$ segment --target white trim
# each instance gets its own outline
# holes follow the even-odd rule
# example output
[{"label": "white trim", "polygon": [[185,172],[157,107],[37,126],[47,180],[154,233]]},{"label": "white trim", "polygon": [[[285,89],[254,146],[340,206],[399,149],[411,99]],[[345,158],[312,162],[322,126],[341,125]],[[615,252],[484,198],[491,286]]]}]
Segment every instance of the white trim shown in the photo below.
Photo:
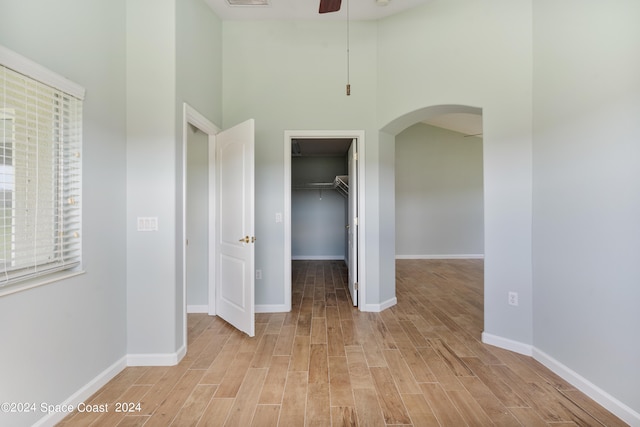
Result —
[{"label": "white trim", "polygon": [[[213,316],[217,315],[216,306],[216,261],[218,256],[217,251],[218,246],[216,243],[216,217],[218,198],[216,179],[217,172],[216,165],[217,148],[216,137],[214,133],[208,133],[208,164],[209,174],[208,178],[209,194],[209,202],[208,206],[209,212],[209,245],[208,249],[209,253],[209,278],[208,297],[209,309],[208,314]],[[209,130],[220,132],[219,128]]]},{"label": "white trim", "polygon": [[407,259],[409,260],[414,259],[418,260],[419,259],[440,259],[444,260],[449,259],[484,259],[484,254],[441,254],[439,255],[427,254],[424,255],[396,255],[396,259]]},{"label": "white trim", "polygon": [[361,311],[370,312],[380,312],[397,304],[397,299],[398,298],[394,297],[390,299],[385,301],[380,304],[364,304],[362,308],[361,306]]},{"label": "white trim", "polygon": [[288,131],[284,131],[284,196],[284,252],[284,301],[285,311],[288,312],[292,310],[292,275],[291,268],[292,256],[291,241],[292,237],[291,228],[291,188],[292,184],[291,179],[291,149],[293,135]]},{"label": "white trim", "polygon": [[358,308],[362,311],[373,311],[363,308],[366,298],[366,223],[365,219],[366,207],[365,192],[366,182],[365,177],[366,161],[365,155],[366,151],[365,134],[363,130],[340,131],[332,130],[302,130],[298,131],[286,130],[284,134],[284,265],[284,304],[287,312],[291,310],[291,288],[292,284],[291,271],[292,256],[291,251],[291,140],[297,138],[348,138],[356,140],[358,156],[358,202],[359,206],[358,229],[358,281],[359,285],[358,294]]},{"label": "white trim", "polygon": [[[212,166],[212,157],[215,161],[215,134],[221,130],[195,109],[185,102],[183,106],[182,136],[182,223],[175,226],[182,229],[182,276],[183,318],[183,342],[178,354],[178,361],[186,354],[187,340],[187,314],[189,310],[186,303],[187,299],[186,290],[186,227],[187,181],[187,158],[188,126],[192,125],[208,135],[209,151],[209,203],[210,212],[216,212],[212,208],[212,203],[215,208],[215,198],[211,191],[215,191],[215,177],[215,173]],[[215,228],[214,217],[210,214],[209,231],[209,249],[210,253],[209,276],[209,300],[208,313],[215,316]],[[159,358],[159,363],[152,362],[157,359],[153,355],[149,366],[176,364],[171,362],[163,363],[164,356]],[[147,359],[145,355],[133,356],[133,360],[140,360],[145,364]],[[144,364],[140,366],[148,366]]]},{"label": "white trim", "polygon": [[[127,367],[127,357],[124,357],[119,360],[103,371],[85,385],[64,401],[60,405],[70,405],[75,408],[79,404],[85,401],[104,386],[118,374]],[[45,427],[54,426],[69,414],[65,412],[50,412],[32,425],[35,427]]]},{"label": "white trim", "polygon": [[47,85],[73,96],[78,99],[83,100],[85,96],[85,89],[79,85],[35,62],[1,45],[0,46],[0,64],[17,72]]},{"label": "white trim", "polygon": [[207,305],[187,305],[187,313],[209,313],[209,306]]},{"label": "white trim", "polygon": [[632,426],[640,426],[640,413],[635,411],[577,373],[544,352],[534,347],[533,350],[533,358],[555,373],[605,408]]},{"label": "white trim", "polygon": [[313,256],[301,255],[299,256],[293,256],[292,255],[291,260],[305,260],[312,261],[316,260],[339,261],[346,261],[345,256],[341,255],[333,255],[317,256]]},{"label": "white trim", "polygon": [[482,332],[481,338],[483,343],[491,345],[515,352],[521,354],[528,356],[532,356],[533,349],[531,345],[526,344],[516,341],[484,332]]},{"label": "white trim", "polygon": [[41,276],[25,281],[18,285],[14,285],[0,289],[0,297],[34,288],[63,280],[69,279],[73,277],[85,274],[85,270],[64,270],[59,272],[53,273],[43,276]]},{"label": "white trim", "polygon": [[186,354],[186,347],[184,344],[177,352],[173,353],[137,354],[128,354],[126,358],[127,362],[127,366],[174,366],[178,364]]},{"label": "white trim", "polygon": [[284,304],[274,304],[272,305],[266,304],[264,305],[255,305],[255,313],[276,313],[287,312],[291,311],[291,309],[286,307]]},{"label": "white trim", "polygon": [[640,414],[614,397],[551,356],[533,346],[483,332],[481,342],[532,357],[553,372],[585,394],[599,404],[631,426],[640,426]]}]

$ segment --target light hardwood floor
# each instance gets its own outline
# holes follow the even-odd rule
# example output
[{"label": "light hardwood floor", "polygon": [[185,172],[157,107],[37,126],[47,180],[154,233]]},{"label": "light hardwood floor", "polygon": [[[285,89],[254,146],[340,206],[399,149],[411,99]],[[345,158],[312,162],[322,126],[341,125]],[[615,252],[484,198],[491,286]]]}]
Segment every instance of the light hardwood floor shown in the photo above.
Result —
[{"label": "light hardwood floor", "polygon": [[[61,422],[60,426],[285,426],[499,426],[622,426],[627,425],[531,358],[480,343],[483,320],[483,264],[481,260],[429,261],[397,261],[397,305],[380,313],[363,313],[352,307],[345,287],[346,270],[342,262],[296,261],[293,265],[293,312],[256,315],[256,336],[250,339],[218,318],[193,313],[188,318],[188,353],[176,367],[128,367],[86,402],[90,404],[109,404],[109,412],[103,414],[73,413]],[[129,414],[113,412],[117,401],[139,403],[139,409]]]}]

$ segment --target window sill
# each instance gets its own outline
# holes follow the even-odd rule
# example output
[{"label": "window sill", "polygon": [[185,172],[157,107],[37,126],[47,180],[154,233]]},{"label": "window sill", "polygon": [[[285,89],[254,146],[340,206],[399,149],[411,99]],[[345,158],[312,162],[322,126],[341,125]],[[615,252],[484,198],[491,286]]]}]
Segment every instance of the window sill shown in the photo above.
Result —
[{"label": "window sill", "polygon": [[85,270],[67,270],[53,273],[43,276],[27,280],[23,282],[8,286],[7,288],[0,289],[0,297],[2,297],[52,283],[85,274]]}]

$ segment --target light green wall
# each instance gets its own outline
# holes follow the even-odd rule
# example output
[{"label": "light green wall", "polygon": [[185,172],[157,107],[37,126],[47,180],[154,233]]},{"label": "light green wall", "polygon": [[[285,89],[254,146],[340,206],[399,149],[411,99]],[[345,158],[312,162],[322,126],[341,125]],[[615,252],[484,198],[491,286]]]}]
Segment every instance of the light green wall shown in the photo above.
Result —
[{"label": "light green wall", "polygon": [[[532,27],[531,1],[527,0],[499,0],[488,2],[464,0],[437,1],[403,14],[380,21],[378,35],[378,95],[377,99],[378,125],[388,133],[395,134],[431,113],[428,107],[454,104],[479,108],[483,114],[484,170],[485,304],[484,333],[526,344],[532,344],[531,233],[531,179]],[[380,215],[390,219],[380,224],[381,232],[394,226],[393,213],[387,211],[394,208],[394,186],[385,190],[380,188]],[[388,256],[381,256],[381,276],[393,270],[393,260]],[[508,291],[519,292],[520,306],[515,310],[507,304]],[[416,120],[407,123],[402,119],[405,114]]]},{"label": "light green wall", "polygon": [[[127,352],[126,331],[126,220],[125,45],[125,0],[83,0],[43,1],[3,0],[0,9],[0,44],[83,86],[86,90],[83,114],[83,191],[81,200],[83,212],[83,257],[84,275],[10,295],[0,297],[0,402],[39,402],[61,403],[117,362],[124,363],[122,359]],[[36,413],[11,415],[0,413],[0,426],[30,426],[45,413]]]},{"label": "light green wall", "polygon": [[[283,240],[282,226],[272,221],[273,214],[283,209],[283,172],[282,137],[284,129],[366,129],[366,304],[380,304],[395,298],[394,132],[388,137],[377,132],[397,118],[418,109],[435,105],[456,104],[485,108],[485,177],[487,210],[485,219],[487,288],[487,322],[485,330],[492,334],[531,344],[531,7],[529,1],[500,1],[489,4],[463,0],[434,3],[407,13],[377,22],[360,22],[352,24],[351,69],[352,97],[344,96],[345,71],[344,23],[246,22],[223,22],[224,126],[228,127],[248,117],[256,118],[256,192],[257,232],[264,244],[256,246],[256,265],[263,270],[264,286],[256,290],[256,304],[277,304],[283,302]],[[508,291],[519,291],[521,303],[519,311],[510,310],[505,301]]]},{"label": "light green wall", "polygon": [[[181,165],[179,105],[186,99],[222,128],[252,117],[256,119],[256,267],[263,269],[263,286],[256,288],[257,304],[282,304],[284,228],[273,221],[274,213],[284,211],[284,129],[365,129],[367,236],[367,304],[382,303],[395,297],[395,134],[437,110],[428,107],[452,104],[481,108],[484,122],[485,274],[485,333],[539,348],[638,413],[637,366],[640,353],[634,327],[640,320],[633,304],[639,300],[637,262],[639,229],[637,148],[640,70],[636,52],[638,4],[632,0],[608,2],[550,1],[510,0],[483,2],[464,0],[436,1],[410,12],[377,22],[353,22],[351,38],[351,97],[344,96],[346,72],[343,22],[220,22],[214,17],[199,16],[201,2],[168,0],[23,1],[4,0],[0,17],[0,43],[85,86],[83,221],[85,276],[0,298],[0,337],[4,347],[14,351],[0,353],[0,401],[63,401],[127,354],[175,354],[184,341],[181,313],[179,209]],[[160,232],[142,234],[135,231],[136,216],[159,216]],[[199,33],[213,39],[209,50],[203,44],[191,53],[183,50]],[[520,306],[515,310],[505,302],[508,290],[520,293]],[[196,76],[179,64],[202,64],[208,72]],[[10,425],[31,425],[38,415],[8,420]]]},{"label": "light green wall", "polygon": [[[351,72],[352,96],[345,96],[346,65],[345,25],[338,22],[237,22],[225,21],[223,25],[223,67],[224,83],[223,108],[224,112],[223,127],[227,128],[250,117],[255,119],[256,127],[256,252],[256,268],[262,269],[263,279],[256,289],[256,303],[265,305],[284,304],[284,223],[274,223],[275,213],[284,211],[284,130],[366,130],[365,143],[366,156],[375,160],[377,148],[377,130],[375,126],[376,74],[376,22],[353,23],[351,37]],[[366,196],[373,204],[377,198],[375,186],[368,187]],[[376,211],[372,209],[367,215],[368,224],[375,223]],[[378,275],[372,273],[366,285],[373,287]],[[367,262],[372,268],[378,264],[367,253]]]},{"label": "light green wall", "polygon": [[[145,358],[159,354],[158,364],[176,357],[186,344],[184,317],[182,254],[182,212],[183,186],[182,103],[186,102],[212,121],[221,120],[221,71],[220,66],[221,44],[220,23],[217,17],[198,0],[132,0],[127,2],[127,134],[128,260],[127,267],[128,289],[128,352]],[[140,216],[158,217],[160,231],[140,233],[135,230],[136,218]]]},{"label": "light green wall", "polygon": [[186,279],[187,305],[208,306],[209,302],[209,244],[209,161],[208,138],[206,134],[197,130],[192,126],[188,126],[186,188],[186,239],[188,243],[186,250]]},{"label": "light green wall", "polygon": [[[182,210],[183,190],[183,148],[182,141],[183,103],[187,103],[216,126],[221,126],[222,118],[222,27],[220,21],[203,0],[174,0],[176,11],[176,32],[175,36],[176,76],[175,116],[176,124],[175,132],[176,144],[175,151],[176,173],[176,242],[185,242],[185,237],[182,233],[183,214]],[[183,246],[179,243],[176,248],[175,268],[175,283],[176,347],[181,348],[186,342],[183,312],[185,305],[183,294]]]},{"label": "light green wall", "polygon": [[640,3],[634,0],[619,0],[607,2],[570,0],[561,2],[543,0],[534,2],[534,204],[533,215],[534,341],[537,348],[625,405],[635,411],[635,418],[628,417],[626,421],[632,425],[640,425],[640,383],[638,326],[640,322],[640,271],[638,260],[640,253],[640,119],[640,57],[638,53],[640,34]]},{"label": "light green wall", "polygon": [[[181,318],[176,305],[178,298],[176,279],[177,257],[177,205],[176,188],[177,165],[176,74],[176,23],[175,0],[129,0],[127,4],[127,223],[127,308],[128,320],[127,337],[129,354],[136,355],[160,354],[165,355],[175,354],[179,346],[177,337],[181,332]],[[158,232],[137,232],[136,217],[158,217]]]},{"label": "light green wall", "polygon": [[[203,0],[174,0],[176,4],[176,64],[177,106],[179,110],[178,120],[182,121],[182,103],[187,102],[197,111],[217,126],[221,126],[222,122],[222,23],[206,4]],[[183,129],[179,129],[180,135]]]},{"label": "light green wall", "polygon": [[477,137],[467,137],[463,134],[419,123],[408,128],[396,136],[395,150],[396,255],[403,257],[475,256],[483,254],[483,196],[482,139]]}]

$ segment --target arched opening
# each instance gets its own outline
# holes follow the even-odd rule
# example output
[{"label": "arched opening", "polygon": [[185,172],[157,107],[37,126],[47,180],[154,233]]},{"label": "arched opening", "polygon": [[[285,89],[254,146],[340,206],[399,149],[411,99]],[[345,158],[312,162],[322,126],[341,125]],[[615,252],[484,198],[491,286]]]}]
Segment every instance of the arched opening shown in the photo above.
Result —
[{"label": "arched opening", "polygon": [[[455,278],[467,276],[466,284],[470,284],[472,292],[484,293],[484,209],[482,109],[463,105],[440,105],[419,109],[399,117],[384,127],[386,146],[383,151],[393,155],[393,164],[387,162],[387,169],[394,169],[390,176],[395,185],[387,190],[393,194],[393,212],[388,212],[387,226],[393,224],[394,251],[393,255],[397,297],[401,298],[406,289],[402,285],[410,269],[410,274],[428,274],[442,286],[447,286],[450,280],[453,287]],[[483,323],[484,315],[481,302],[471,309],[478,322]]]}]

